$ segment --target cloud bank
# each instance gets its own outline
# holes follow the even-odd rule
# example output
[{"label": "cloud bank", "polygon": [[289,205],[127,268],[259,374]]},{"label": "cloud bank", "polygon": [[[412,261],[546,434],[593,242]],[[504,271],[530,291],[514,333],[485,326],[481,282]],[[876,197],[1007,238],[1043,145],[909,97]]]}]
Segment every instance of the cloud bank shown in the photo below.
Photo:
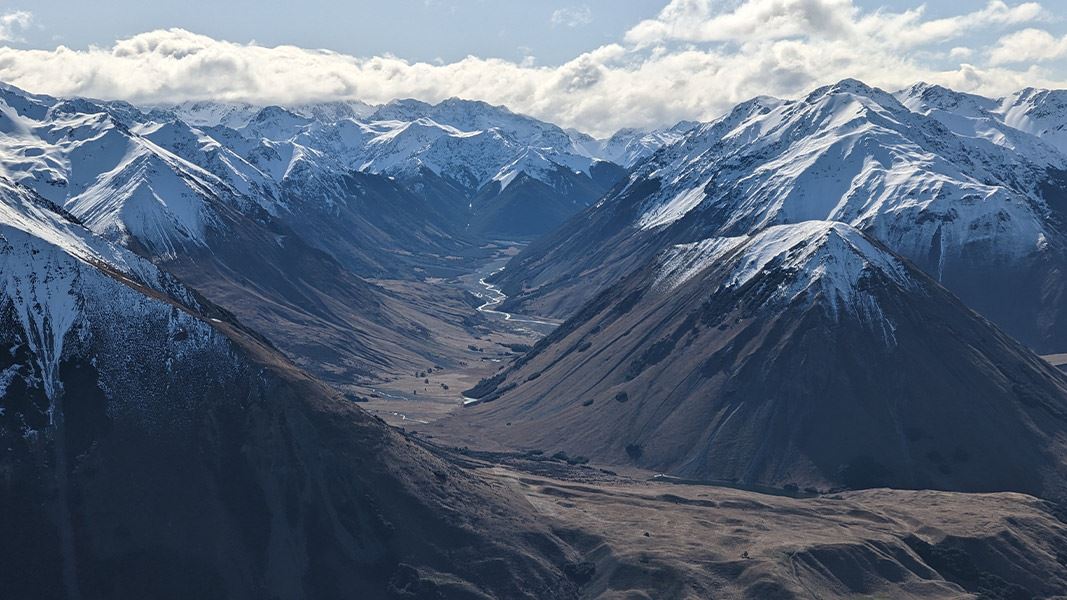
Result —
[{"label": "cloud bank", "polygon": [[[286,104],[335,99],[358,99],[376,104],[405,96],[434,102],[453,96],[483,100],[602,136],[624,126],[657,126],[683,119],[713,119],[736,103],[760,94],[794,98],[819,85],[851,77],[891,90],[922,80],[993,96],[1028,86],[1067,87],[1067,67],[1053,60],[1067,54],[1067,42],[1047,32],[1050,12],[1036,1],[1011,4],[999,0],[947,18],[928,18],[921,6],[902,12],[860,10],[851,0],[750,0],[727,3],[716,0],[671,0],[654,19],[636,24],[619,43],[605,45],[554,67],[472,56],[449,64],[413,63],[394,56],[356,57],[323,50],[224,41],[178,29],[149,31],[104,47],[75,50],[61,46],[49,51],[0,47],[0,80],[31,91],[62,96],[78,95],[150,103],[208,99]],[[959,44],[977,31],[989,42],[984,48]]]}]

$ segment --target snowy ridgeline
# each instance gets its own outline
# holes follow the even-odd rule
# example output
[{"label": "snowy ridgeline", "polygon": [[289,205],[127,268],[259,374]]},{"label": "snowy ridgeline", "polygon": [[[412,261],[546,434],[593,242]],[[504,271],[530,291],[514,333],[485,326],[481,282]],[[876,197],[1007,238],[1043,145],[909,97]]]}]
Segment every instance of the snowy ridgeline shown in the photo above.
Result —
[{"label": "snowy ridgeline", "polygon": [[728,270],[722,277],[724,289],[738,289],[773,268],[788,275],[772,293],[772,299],[789,301],[802,293],[823,294],[835,312],[842,305],[853,305],[861,292],[860,279],[867,275],[880,274],[904,288],[915,286],[900,260],[886,251],[877,247],[859,231],[845,223],[826,221],[808,221],[795,224],[772,226],[752,236],[713,238],[694,243],[675,246],[663,254],[654,287],[666,292],[673,291],[711,267],[725,265]]},{"label": "snowy ridgeline", "polygon": [[[9,86],[0,86],[0,165],[5,175],[69,210],[93,230],[123,244],[130,236],[149,246],[156,256],[173,257],[184,247],[205,245],[208,230],[218,223],[219,202],[246,211],[254,205],[273,215],[301,209],[286,204],[287,197],[306,195],[332,202],[319,185],[333,176],[355,170],[404,179],[429,171],[472,196],[493,185],[501,193],[522,173],[553,188],[567,186],[568,176],[592,180],[596,164],[614,160],[629,166],[675,140],[696,124],[686,123],[660,131],[625,130],[605,141],[480,102],[449,99],[435,105],[403,99],[376,108],[359,102],[335,102],[284,107],[215,102],[189,102],[168,106],[135,107],[127,103],[55,98],[30,94]],[[296,192],[283,195],[282,187]]]},{"label": "snowy ridgeline", "polygon": [[[133,236],[157,257],[168,258],[186,247],[202,245],[224,210],[280,212],[287,210],[280,187],[334,171],[360,170],[398,176],[427,169],[473,191],[492,184],[506,189],[520,174],[550,182],[561,170],[588,176],[598,160],[633,166],[630,183],[657,178],[661,185],[643,204],[632,225],[641,231],[683,225],[692,215],[715,214],[698,228],[704,241],[675,248],[663,279],[673,286],[695,273],[694,267],[743,245],[760,257],[746,236],[755,234],[779,255],[783,241],[772,239],[775,225],[821,221],[845,222],[911,259],[935,251],[940,265],[981,243],[1008,258],[1038,253],[1049,240],[1047,208],[1037,187],[1047,172],[1066,169],[1067,94],[1027,89],[997,101],[922,84],[891,94],[849,79],[792,101],[762,97],[743,103],[718,120],[704,124],[687,122],[659,131],[624,130],[604,141],[480,102],[451,99],[434,105],[405,99],[374,108],[354,101],[283,108],[207,102],[140,108],[125,103],[51,98],[0,86],[0,163],[6,176],[67,210],[102,239],[124,244]],[[82,262],[103,262],[146,281],[141,264],[63,218],[42,229],[20,228]],[[847,256],[874,257],[851,229],[820,224],[824,251],[838,241],[856,251],[822,265],[818,278],[839,295],[855,282],[855,263]],[[5,225],[34,222],[24,216],[40,210],[23,201],[20,210],[5,210]],[[6,194],[22,199],[23,192],[7,184]],[[55,237],[75,226],[80,234]],[[52,334],[65,319],[57,313]],[[11,258],[7,273],[17,272]]]},{"label": "snowy ridgeline", "polygon": [[[893,94],[848,80],[816,90],[800,101],[758,98],[742,104],[721,119],[704,125],[634,168],[628,186],[658,179],[660,187],[642,203],[632,226],[644,230],[696,227],[707,233],[750,234],[774,225],[829,219],[851,224],[915,261],[939,254],[938,265],[962,257],[978,248],[993,258],[1009,261],[1043,252],[1051,233],[1042,183],[1067,167],[1062,135],[1067,119],[1067,93],[1027,90],[996,101],[921,84]],[[930,274],[940,280],[941,274],[935,267]]]},{"label": "snowy ridgeline", "polygon": [[[201,310],[193,293],[153,265],[125,249],[109,243],[70,218],[56,206],[25,189],[0,178],[0,292],[3,298],[4,318],[14,320],[5,328],[4,338],[15,345],[7,352],[16,357],[18,346],[27,346],[29,364],[12,364],[0,376],[4,391],[21,372],[30,388],[40,385],[50,402],[55,399],[62,386],[59,374],[60,363],[80,352],[102,373],[101,385],[122,385],[123,374],[141,363],[145,347],[159,356],[158,363],[164,366],[210,347],[217,353],[228,354],[226,339],[196,314]],[[92,352],[82,352],[89,347],[98,349]]]}]

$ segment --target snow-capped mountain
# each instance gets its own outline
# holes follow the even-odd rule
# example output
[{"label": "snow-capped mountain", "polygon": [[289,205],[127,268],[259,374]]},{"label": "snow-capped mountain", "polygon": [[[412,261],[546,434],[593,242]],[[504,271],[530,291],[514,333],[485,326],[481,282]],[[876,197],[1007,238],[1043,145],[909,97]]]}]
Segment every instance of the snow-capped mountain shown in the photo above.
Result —
[{"label": "snow-capped mountain", "polygon": [[607,139],[600,142],[595,152],[599,158],[616,163],[626,168],[630,168],[650,156],[661,148],[675,143],[683,138],[690,131],[698,126],[699,122],[689,121],[682,121],[669,128],[647,130],[631,128],[627,128],[620,130]]},{"label": "snow-capped mountain", "polygon": [[178,119],[194,127],[213,126],[220,125],[233,128],[243,127],[258,112],[259,108],[248,103],[207,101],[191,101],[176,104],[145,107],[154,120],[167,120]]},{"label": "snow-capped mountain", "polygon": [[[526,235],[544,232],[598,198],[621,174],[621,169],[597,158],[584,137],[566,132],[556,126],[480,102],[452,99],[433,105],[413,100],[393,101],[360,118],[324,119],[316,111],[268,107],[261,110],[239,128],[212,127],[207,132],[299,197],[306,176],[341,175],[356,171],[393,177],[417,195],[427,187],[450,192],[436,203],[458,210],[454,227],[480,235],[513,234],[510,229],[482,229],[497,220],[485,217],[485,213],[506,214],[516,205],[515,194],[492,203],[521,172],[527,176],[518,180],[537,187],[522,194],[523,215],[533,215],[538,228],[527,231]],[[569,177],[559,177],[561,168],[569,171]],[[330,203],[338,204],[344,199],[335,197]]]},{"label": "snow-capped mountain", "polygon": [[[461,318],[440,307],[414,307],[415,302],[366,283],[357,274],[418,273],[419,265],[444,263],[435,256],[461,256],[479,251],[476,245],[454,237],[445,220],[428,202],[381,176],[336,172],[321,166],[320,153],[308,150],[309,159],[278,160],[252,152],[248,160],[237,151],[247,148],[302,152],[301,146],[288,142],[253,141],[226,127],[193,127],[169,114],[162,122],[125,104],[50,98],[6,88],[0,91],[0,166],[7,175],[62,207],[99,236],[129,248],[171,272],[272,339],[297,362],[332,383],[350,385],[430,361],[447,364],[456,352],[424,333],[431,330],[448,336],[463,326]],[[277,107],[259,110],[245,126],[247,130],[274,131],[287,126],[301,127],[312,122]],[[273,170],[281,163],[291,178],[275,178]]]},{"label": "snow-capped mountain", "polygon": [[362,120],[373,114],[379,107],[356,100],[338,101],[300,104],[288,106],[289,110],[299,115],[307,117],[323,123],[335,123],[348,120]]},{"label": "snow-capped mountain", "polygon": [[1065,488],[1061,440],[1067,432],[1067,378],[967,308],[931,278],[852,226],[833,221],[805,221],[771,226],[745,236],[711,238],[669,248],[599,294],[532,351],[499,374],[464,393],[481,401],[456,418],[520,447],[642,468],[683,477],[736,484],[817,489],[892,487],[1060,494]]},{"label": "snow-capped mountain", "polygon": [[[298,166],[308,162],[317,173],[357,171],[414,179],[426,170],[453,185],[469,199],[494,182],[511,181],[520,171],[555,190],[557,166],[603,186],[590,172],[600,160],[598,147],[580,134],[569,133],[556,126],[485,103],[452,98],[434,105],[414,100],[398,100],[377,108],[359,102],[334,102],[287,107],[273,106],[257,108],[242,104],[197,102],[156,108],[148,113],[149,127],[158,127],[161,121],[180,121],[198,128],[280,185],[306,170]],[[644,134],[648,146],[671,139],[674,129]],[[524,156],[538,156],[536,163],[525,162]]]},{"label": "snow-capped mountain", "polygon": [[524,251],[500,277],[506,293],[534,290],[510,304],[533,314],[566,314],[640,264],[642,257],[672,245],[725,236],[743,236],[772,225],[817,219],[848,222],[910,259],[980,312],[1036,348],[1067,347],[1067,316],[1056,296],[1066,283],[1061,277],[1066,242],[1056,210],[1064,187],[1057,177],[1065,158],[1041,139],[1007,125],[997,117],[997,102],[918,85],[895,96],[852,79],[818,89],[799,101],[757,98],[739,105],[724,117],[703,125],[633,168],[629,180],[579,219]]},{"label": "snow-capped mountain", "polygon": [[[258,200],[270,204],[272,197],[258,192],[267,190],[250,183],[237,156],[214,156],[221,150],[207,141],[196,139],[196,154],[189,153],[190,158],[202,159],[234,184],[258,193],[254,196],[244,196],[219,176],[167,150],[131,130],[109,107],[82,100],[67,101],[41,96],[19,95],[9,89],[0,103],[5,118],[0,128],[5,135],[0,140],[0,168],[10,177],[70,211],[98,233],[120,242],[131,237],[159,256],[173,256],[179,247],[204,245],[208,230],[217,220],[221,206],[244,211]],[[156,131],[176,145],[181,134],[193,139],[197,135],[186,127],[181,131]]]},{"label": "snow-capped mountain", "polygon": [[[0,557],[7,567],[0,576],[0,587],[11,597],[87,597],[168,596],[258,598],[265,589],[290,597],[335,597],[316,583],[321,576],[347,593],[378,595],[385,580],[443,575],[483,597],[505,597],[520,587],[536,597],[575,598],[575,587],[562,572],[572,553],[516,501],[423,450],[298,370],[259,336],[144,259],[94,234],[55,204],[16,183],[0,178],[0,471],[0,532]],[[510,576],[472,568],[488,551]],[[104,577],[96,566],[109,565]]]},{"label": "snow-capped mountain", "polygon": [[133,132],[181,158],[210,172],[243,196],[254,200],[262,207],[273,214],[278,214],[281,192],[276,181],[235,152],[200,130],[190,126],[185,122],[177,119],[163,122],[150,121],[137,124],[131,128]]},{"label": "snow-capped mountain", "polygon": [[996,112],[1008,126],[1027,132],[1040,138],[1063,153],[1067,155],[1067,90],[1043,90],[1028,88],[999,100]]},{"label": "snow-capped mountain", "polygon": [[[960,93],[937,85],[919,83],[893,94],[910,110],[934,118],[957,135],[974,140],[983,140],[1006,148],[1024,156],[1037,165],[1062,169],[1067,165],[1067,154],[1062,154],[1064,147],[1057,147],[1041,137],[1038,132],[1019,126],[1021,119],[1015,119],[1013,125],[1005,119],[1005,106],[1015,102],[1010,98],[995,100],[971,94]],[[1067,108],[1062,115],[1067,119]]]},{"label": "snow-capped mountain", "polygon": [[670,292],[740,249],[734,262],[734,269],[725,273],[723,288],[712,293],[724,292],[744,286],[771,267],[795,274],[791,282],[768,291],[766,302],[788,304],[801,295],[822,295],[832,316],[837,317],[843,309],[863,313],[871,308],[870,296],[860,282],[874,275],[884,278],[906,290],[917,289],[901,261],[875,246],[857,230],[841,222],[825,221],[807,221],[792,225],[772,226],[752,236],[714,238],[672,247],[662,258],[661,270],[654,283],[659,289]]}]

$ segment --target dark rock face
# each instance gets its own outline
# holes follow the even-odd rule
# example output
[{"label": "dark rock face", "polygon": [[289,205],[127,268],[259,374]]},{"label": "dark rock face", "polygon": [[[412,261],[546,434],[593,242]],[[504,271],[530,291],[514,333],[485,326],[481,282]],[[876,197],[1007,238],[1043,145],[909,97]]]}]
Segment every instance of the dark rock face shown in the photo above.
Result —
[{"label": "dark rock face", "polygon": [[[1063,442],[1067,429],[1067,380],[1050,366],[971,311],[934,282],[909,265],[909,286],[874,271],[858,279],[855,306],[842,307],[829,293],[809,291],[787,300],[776,295],[811,274],[771,263],[745,285],[729,286],[738,255],[728,255],[668,293],[654,284],[659,267],[649,265],[598,296],[493,384],[503,393],[480,390],[489,401],[461,415],[491,428],[508,421],[507,439],[548,452],[558,449],[608,462],[637,465],[681,476],[763,486],[824,489],[889,486],[970,491],[1017,491],[1057,497],[1064,493]],[[831,255],[823,268],[832,269],[844,259]]]},{"label": "dark rock face", "polygon": [[572,216],[583,210],[609,190],[625,174],[621,168],[611,163],[595,163],[590,176],[576,174],[562,167],[557,168],[544,182],[521,172],[503,191],[498,182],[492,182],[477,193],[471,202],[470,231],[481,236],[497,239],[525,239],[536,238],[554,230]]},{"label": "dark rock face", "polygon": [[575,586],[562,570],[573,561],[570,550],[503,491],[489,487],[429,453],[291,366],[277,351],[215,309],[191,307],[164,296],[147,297],[101,275],[107,301],[84,294],[80,308],[85,316],[66,336],[54,395],[44,389],[40,358],[27,349],[27,333],[7,302],[0,331],[0,361],[7,384],[0,405],[0,561],[7,565],[0,576],[4,597],[302,598],[471,597],[515,598],[574,597]]},{"label": "dark rock face", "polygon": [[469,201],[462,190],[428,171],[421,171],[402,182],[380,175],[353,172],[338,174],[306,168],[291,175],[281,186],[290,209],[279,214],[279,219],[315,248],[329,255],[347,270],[364,277],[411,278],[413,274],[423,272],[438,276],[459,274],[459,265],[450,265],[442,257],[449,256],[476,258],[481,256],[476,238],[467,231]]}]

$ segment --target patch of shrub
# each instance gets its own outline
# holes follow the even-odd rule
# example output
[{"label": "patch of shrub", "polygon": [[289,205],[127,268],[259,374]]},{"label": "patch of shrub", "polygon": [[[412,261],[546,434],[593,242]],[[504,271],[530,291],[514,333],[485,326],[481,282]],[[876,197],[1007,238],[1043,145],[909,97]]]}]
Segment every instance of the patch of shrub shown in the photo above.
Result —
[{"label": "patch of shrub", "polygon": [[582,456],[571,457],[564,451],[560,451],[552,455],[552,459],[565,462],[571,465],[579,465],[589,463],[589,458]]},{"label": "patch of shrub", "polygon": [[626,375],[627,379],[634,379],[646,369],[657,364],[670,355],[676,345],[676,341],[673,337],[658,341],[651,346],[636,360],[629,367]]},{"label": "patch of shrub", "polygon": [[627,454],[632,460],[636,461],[640,459],[643,454],[643,448],[641,445],[634,443],[626,445],[625,450]]},{"label": "patch of shrub", "polygon": [[463,392],[463,395],[475,399],[482,399],[495,391],[500,384],[504,382],[505,376],[502,372],[489,378],[483,378],[473,387]]},{"label": "patch of shrub", "polygon": [[620,403],[626,403],[629,399],[627,392],[618,392],[614,397],[615,400]]},{"label": "patch of shrub", "polygon": [[563,569],[566,576],[580,586],[590,581],[595,573],[596,569],[594,563],[590,562],[580,562],[576,563],[568,563]]}]

